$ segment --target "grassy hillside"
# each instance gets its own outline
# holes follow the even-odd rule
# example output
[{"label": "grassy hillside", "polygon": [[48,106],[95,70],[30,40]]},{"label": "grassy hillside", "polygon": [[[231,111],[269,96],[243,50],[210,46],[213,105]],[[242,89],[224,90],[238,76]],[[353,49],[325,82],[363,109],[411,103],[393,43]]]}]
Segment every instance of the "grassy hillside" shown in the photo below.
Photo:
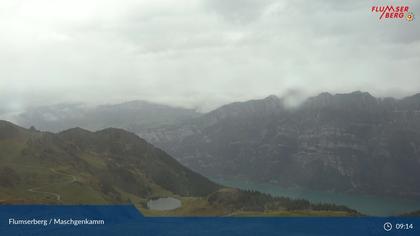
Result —
[{"label": "grassy hillside", "polygon": [[[134,134],[118,129],[106,129],[95,133],[78,128],[71,129],[57,134],[24,129],[4,121],[0,121],[0,203],[6,204],[17,203],[80,204],[133,203],[147,215],[248,215],[326,215],[352,215],[357,213],[347,208],[330,205],[313,205],[306,201],[283,198],[274,198],[265,194],[222,187],[181,165],[163,151],[149,144]],[[181,200],[183,206],[171,211],[155,211],[147,208],[147,201],[161,197],[173,197]]]}]

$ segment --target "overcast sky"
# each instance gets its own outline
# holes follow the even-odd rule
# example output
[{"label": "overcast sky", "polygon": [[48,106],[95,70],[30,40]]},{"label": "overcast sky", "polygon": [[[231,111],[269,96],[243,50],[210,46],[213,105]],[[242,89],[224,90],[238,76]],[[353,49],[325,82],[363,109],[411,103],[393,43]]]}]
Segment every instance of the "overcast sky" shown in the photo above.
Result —
[{"label": "overcast sky", "polygon": [[283,0],[124,0],[0,0],[0,112],[12,109],[21,109],[27,106],[79,101],[90,103],[112,103],[140,99],[207,110],[227,102],[265,97],[271,94],[283,95],[292,91],[301,91],[305,94],[314,94],[324,91],[334,92],[367,91],[376,96],[403,96],[420,92],[420,5],[418,1],[404,0],[395,2],[409,4],[417,18],[411,22],[404,20],[379,20],[379,15],[371,12],[372,5],[380,5],[389,1],[355,0]]}]

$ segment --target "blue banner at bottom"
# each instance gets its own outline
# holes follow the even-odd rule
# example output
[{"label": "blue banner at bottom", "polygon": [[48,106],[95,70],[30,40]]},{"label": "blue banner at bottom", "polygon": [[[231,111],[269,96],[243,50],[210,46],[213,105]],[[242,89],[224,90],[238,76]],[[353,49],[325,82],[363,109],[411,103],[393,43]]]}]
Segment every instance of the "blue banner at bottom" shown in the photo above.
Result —
[{"label": "blue banner at bottom", "polygon": [[393,217],[389,218],[373,217],[143,217],[133,205],[101,206],[97,205],[79,206],[14,205],[0,206],[0,235],[99,235],[103,236],[112,235],[206,235],[230,235],[322,235],[420,235],[420,217]]}]

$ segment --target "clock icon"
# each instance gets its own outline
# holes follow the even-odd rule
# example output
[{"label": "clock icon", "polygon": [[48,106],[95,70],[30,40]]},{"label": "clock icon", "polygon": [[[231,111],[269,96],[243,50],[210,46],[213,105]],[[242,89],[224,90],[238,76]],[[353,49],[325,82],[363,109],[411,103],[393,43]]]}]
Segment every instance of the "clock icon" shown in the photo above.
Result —
[{"label": "clock icon", "polygon": [[383,226],[384,230],[388,232],[392,230],[393,227],[391,223],[390,222],[386,222]]}]

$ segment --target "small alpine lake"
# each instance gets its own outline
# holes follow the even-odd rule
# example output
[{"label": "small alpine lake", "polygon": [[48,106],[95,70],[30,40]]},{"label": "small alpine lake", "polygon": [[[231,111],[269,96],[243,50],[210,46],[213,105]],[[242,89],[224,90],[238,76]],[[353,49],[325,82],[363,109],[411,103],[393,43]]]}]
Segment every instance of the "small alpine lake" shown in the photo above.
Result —
[{"label": "small alpine lake", "polygon": [[171,197],[166,197],[164,198],[160,198],[152,200],[149,200],[147,203],[147,207],[152,210],[164,211],[173,210],[178,208],[182,206],[181,201],[175,198]]}]

